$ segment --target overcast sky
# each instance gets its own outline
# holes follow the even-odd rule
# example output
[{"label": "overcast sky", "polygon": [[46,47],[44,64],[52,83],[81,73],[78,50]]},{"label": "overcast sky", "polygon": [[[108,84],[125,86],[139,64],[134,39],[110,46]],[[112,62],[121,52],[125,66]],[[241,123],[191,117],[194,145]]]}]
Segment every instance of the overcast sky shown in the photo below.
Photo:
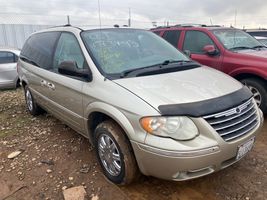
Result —
[{"label": "overcast sky", "polygon": [[[182,23],[189,23],[218,24],[227,26],[234,25],[239,28],[256,28],[263,27],[267,28],[267,0],[203,0],[199,1],[191,0],[100,0],[101,19],[102,25],[112,25],[116,24],[123,25],[128,23],[129,11],[129,7],[131,11],[132,26],[137,27],[148,28],[152,28],[152,22],[157,22],[157,25],[165,25],[169,21],[170,25]],[[70,15],[71,24],[78,25],[95,25],[99,24],[98,7],[98,0],[20,0],[0,0],[0,24],[5,23],[22,23],[27,24],[31,23],[55,25],[64,24],[68,21],[66,15]],[[236,23],[235,20],[235,12],[236,14]]]}]

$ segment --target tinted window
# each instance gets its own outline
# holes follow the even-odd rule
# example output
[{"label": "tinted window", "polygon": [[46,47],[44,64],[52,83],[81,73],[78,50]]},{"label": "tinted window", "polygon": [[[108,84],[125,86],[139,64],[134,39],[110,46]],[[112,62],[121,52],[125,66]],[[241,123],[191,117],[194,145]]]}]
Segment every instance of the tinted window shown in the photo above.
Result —
[{"label": "tinted window", "polygon": [[166,40],[175,47],[177,47],[179,38],[180,36],[181,31],[175,30],[171,31],[165,31],[163,35],[163,38]]},{"label": "tinted window", "polygon": [[66,61],[75,61],[77,65],[77,68],[81,68],[80,69],[84,68],[84,67],[86,63],[83,55],[78,42],[76,38],[73,34],[67,33],[62,33],[58,42],[58,44],[56,48],[53,64],[54,70],[58,70],[57,69],[61,62]]},{"label": "tinted window", "polygon": [[15,63],[15,58],[13,53],[9,52],[0,52],[0,64],[11,63]]},{"label": "tinted window", "polygon": [[156,35],[160,35],[161,31],[153,31]]},{"label": "tinted window", "polygon": [[34,63],[38,66],[45,69],[52,69],[52,67],[53,53],[56,42],[60,34],[59,32],[46,32],[44,33],[39,33],[31,36],[26,42],[21,52],[21,57],[24,57],[33,63]]},{"label": "tinted window", "polygon": [[267,37],[267,31],[259,31],[257,32],[246,32],[249,34],[253,36],[260,36]]},{"label": "tinted window", "polygon": [[203,50],[204,46],[209,45],[214,45],[213,41],[210,38],[207,34],[199,31],[187,31],[186,34],[183,47],[183,50],[188,50],[192,53],[200,54],[204,54],[205,53]]}]

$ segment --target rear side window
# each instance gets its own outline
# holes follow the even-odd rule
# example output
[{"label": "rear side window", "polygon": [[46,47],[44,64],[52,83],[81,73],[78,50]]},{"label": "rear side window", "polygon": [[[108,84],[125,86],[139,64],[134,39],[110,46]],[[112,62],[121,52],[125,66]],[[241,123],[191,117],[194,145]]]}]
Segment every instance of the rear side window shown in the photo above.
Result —
[{"label": "rear side window", "polygon": [[185,37],[183,48],[183,50],[188,50],[192,53],[199,54],[204,54],[203,48],[207,45],[214,45],[213,41],[210,38],[206,33],[198,31],[187,31]]},{"label": "rear side window", "polygon": [[48,70],[53,68],[52,63],[53,65],[53,54],[56,42],[57,41],[60,34],[59,32],[43,32],[45,33],[40,33],[32,35],[26,42],[21,52],[21,57],[25,58],[32,63],[44,69]]},{"label": "rear side window", "polygon": [[0,51],[0,64],[13,63],[17,62],[16,61],[16,58],[14,54],[10,52],[6,52],[2,51],[1,53]]},{"label": "rear side window", "polygon": [[178,44],[178,42],[180,35],[181,31],[175,30],[171,30],[173,31],[165,31],[163,35],[163,38],[166,40],[175,47],[177,48]]},{"label": "rear side window", "polygon": [[160,35],[161,31],[154,31],[152,32],[156,34],[156,35]]}]

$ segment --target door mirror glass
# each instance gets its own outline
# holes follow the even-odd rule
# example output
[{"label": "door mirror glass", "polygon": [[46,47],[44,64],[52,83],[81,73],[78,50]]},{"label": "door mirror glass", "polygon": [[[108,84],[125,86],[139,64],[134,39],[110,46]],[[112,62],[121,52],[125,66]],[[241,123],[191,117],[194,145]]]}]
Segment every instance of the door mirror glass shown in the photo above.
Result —
[{"label": "door mirror glass", "polygon": [[91,70],[90,72],[87,68],[81,69],[80,70],[77,66],[77,63],[74,61],[62,61],[58,67],[58,71],[60,74],[72,76],[80,77],[85,79],[89,81],[93,80],[92,79],[92,77]]},{"label": "door mirror glass", "polygon": [[205,47],[204,45],[203,51],[208,55],[213,56],[218,55],[219,51],[216,49],[214,45],[206,45]]}]

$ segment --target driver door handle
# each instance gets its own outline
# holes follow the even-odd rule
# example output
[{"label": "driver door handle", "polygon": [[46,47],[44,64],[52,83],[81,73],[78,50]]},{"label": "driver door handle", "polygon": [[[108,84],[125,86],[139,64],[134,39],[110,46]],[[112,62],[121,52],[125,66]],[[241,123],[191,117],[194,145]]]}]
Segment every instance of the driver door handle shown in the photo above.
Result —
[{"label": "driver door handle", "polygon": [[48,88],[49,88],[53,90],[55,90],[55,85],[51,83],[49,83],[47,84]]}]

